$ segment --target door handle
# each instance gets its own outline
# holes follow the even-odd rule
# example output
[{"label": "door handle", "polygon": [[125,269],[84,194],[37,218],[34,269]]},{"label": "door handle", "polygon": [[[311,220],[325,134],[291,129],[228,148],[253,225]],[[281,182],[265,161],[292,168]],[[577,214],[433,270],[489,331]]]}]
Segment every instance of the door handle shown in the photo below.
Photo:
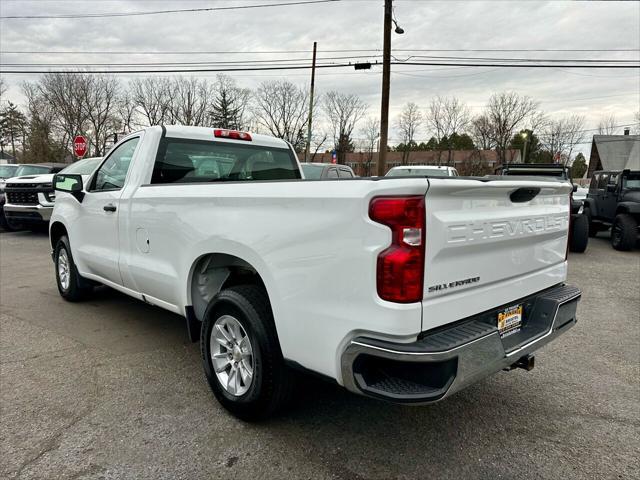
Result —
[{"label": "door handle", "polygon": [[103,206],[103,210],[107,212],[115,212],[117,208],[116,207],[116,206],[112,204],[108,204]]}]

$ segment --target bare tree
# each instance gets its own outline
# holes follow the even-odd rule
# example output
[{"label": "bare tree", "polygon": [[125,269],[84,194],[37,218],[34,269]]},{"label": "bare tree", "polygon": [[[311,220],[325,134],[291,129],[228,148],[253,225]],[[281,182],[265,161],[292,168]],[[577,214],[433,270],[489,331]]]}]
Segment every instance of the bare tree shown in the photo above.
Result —
[{"label": "bare tree", "polygon": [[602,117],[598,125],[598,135],[614,135],[617,130],[617,121],[615,115],[611,114],[610,115]]},{"label": "bare tree", "polygon": [[311,144],[314,145],[314,151],[311,157],[310,161],[313,162],[318,152],[326,142],[328,138],[328,135],[325,131],[320,133],[312,134],[311,140]]},{"label": "bare tree", "polygon": [[71,152],[71,144],[74,136],[85,131],[87,120],[86,111],[83,100],[84,83],[88,80],[83,73],[46,73],[35,85],[35,89],[41,98],[40,103],[44,102],[50,105],[54,113],[51,119],[51,127],[54,132],[59,132],[61,139],[60,143]]},{"label": "bare tree", "polygon": [[57,114],[52,104],[47,101],[40,93],[38,84],[26,82],[22,84],[22,89],[27,101],[28,128],[23,143],[23,156],[21,161],[28,163],[32,163],[40,161],[44,159],[58,159],[62,160],[69,152],[64,144],[60,143],[63,133],[51,131]]},{"label": "bare tree", "polygon": [[2,100],[3,99],[8,88],[7,84],[5,82],[4,78],[0,78],[0,100]]},{"label": "bare tree", "polygon": [[[439,144],[445,139],[449,139],[454,133],[460,133],[468,127],[470,120],[470,114],[467,106],[455,97],[443,97],[439,96],[431,101],[427,114],[426,120],[432,131],[434,136]],[[452,147],[448,143],[448,149],[447,164],[450,164],[452,157]],[[439,153],[438,160],[439,165],[441,162],[441,158]]]},{"label": "bare tree", "polygon": [[426,119],[433,132],[435,137],[439,141],[445,136],[449,136],[454,133],[458,133],[467,128],[470,120],[469,108],[456,97],[445,97],[437,96],[430,104]]},{"label": "bare tree", "polygon": [[148,126],[165,124],[168,119],[170,108],[170,82],[167,78],[146,77],[148,78],[135,79],[130,82],[130,90],[133,101],[142,112]]},{"label": "bare tree", "polygon": [[494,147],[493,139],[495,135],[493,134],[491,122],[485,113],[474,118],[471,122],[471,134],[475,145],[481,150],[488,150]]},{"label": "bare tree", "polygon": [[217,127],[239,130],[243,130],[247,128],[248,124],[246,115],[251,97],[251,91],[248,89],[239,88],[236,84],[234,79],[226,75],[217,75],[215,84],[213,88],[213,98],[209,114],[211,123]]},{"label": "bare tree", "polygon": [[366,175],[370,176],[371,174],[373,158],[373,152],[377,150],[377,142],[379,141],[380,133],[380,122],[378,118],[368,117],[365,121],[360,131],[364,139],[364,146],[367,153],[366,170]]},{"label": "bare tree", "polygon": [[213,94],[211,84],[206,80],[200,80],[194,77],[187,78],[187,77],[178,76],[171,81],[170,88],[171,94],[167,103],[168,109],[168,122],[183,125],[196,125],[200,126],[205,125],[211,105]]},{"label": "bare tree", "polygon": [[635,123],[636,124],[634,130],[635,134],[636,134],[640,135],[640,110],[639,110],[635,113],[634,117]]},{"label": "bare tree", "polygon": [[415,141],[416,133],[422,124],[423,118],[418,106],[414,102],[409,102],[404,107],[402,111],[396,119],[396,128],[400,133],[403,153],[402,160],[402,164],[406,164],[408,162],[411,150],[415,147],[416,142]]},{"label": "bare tree", "polygon": [[117,114],[122,126],[122,132],[127,133],[132,132],[137,125],[138,109],[130,91],[126,90],[118,97],[116,105]]},{"label": "bare tree", "polygon": [[325,96],[323,104],[323,109],[331,126],[335,148],[338,153],[338,163],[344,163],[346,152],[352,150],[352,133],[357,123],[364,115],[368,107],[356,94],[343,94],[336,91],[330,91]]},{"label": "bare tree", "polygon": [[277,137],[282,138],[292,144],[296,150],[300,150],[304,145],[304,129],[307,123],[308,111],[308,94],[305,88],[299,87],[286,80],[279,81],[269,81],[261,83],[255,93],[255,108],[254,113],[258,124],[262,126],[271,134]]},{"label": "bare tree", "polygon": [[583,116],[574,115],[557,120],[550,121],[540,137],[542,144],[551,154],[553,159],[558,162],[562,161],[565,165],[569,165],[574,150],[576,146],[584,141],[585,137],[584,125],[585,121]]},{"label": "bare tree", "polygon": [[510,141],[516,131],[526,127],[535,127],[542,123],[544,118],[538,110],[538,104],[534,100],[527,96],[521,96],[514,92],[505,92],[492,95],[486,109],[486,115],[489,121],[493,142],[498,153],[498,157],[501,163],[506,163],[506,151]]},{"label": "bare tree", "polygon": [[84,74],[80,83],[83,109],[89,128],[87,132],[90,143],[94,146],[94,156],[100,156],[106,154],[106,147],[108,138],[120,129],[120,122],[117,115],[117,104],[120,91],[120,84],[114,77],[90,75]]}]

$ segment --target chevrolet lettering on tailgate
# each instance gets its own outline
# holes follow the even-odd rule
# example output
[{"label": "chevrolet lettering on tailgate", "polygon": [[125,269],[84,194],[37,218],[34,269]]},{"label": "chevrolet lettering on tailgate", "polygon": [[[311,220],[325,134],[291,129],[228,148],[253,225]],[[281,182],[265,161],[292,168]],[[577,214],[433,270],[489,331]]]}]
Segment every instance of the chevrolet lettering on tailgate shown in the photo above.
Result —
[{"label": "chevrolet lettering on tailgate", "polygon": [[544,216],[511,220],[488,221],[480,223],[456,224],[447,226],[448,232],[448,243],[456,243],[469,242],[488,239],[498,239],[504,237],[509,237],[533,235],[553,230],[562,230],[567,228],[568,222],[568,215],[555,215],[553,216]]}]

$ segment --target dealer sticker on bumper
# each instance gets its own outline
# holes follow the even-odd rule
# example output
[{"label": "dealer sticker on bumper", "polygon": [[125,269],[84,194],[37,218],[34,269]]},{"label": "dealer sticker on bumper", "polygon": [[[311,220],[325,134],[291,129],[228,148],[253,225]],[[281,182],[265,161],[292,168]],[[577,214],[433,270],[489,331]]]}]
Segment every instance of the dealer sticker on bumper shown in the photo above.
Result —
[{"label": "dealer sticker on bumper", "polygon": [[511,335],[520,331],[522,324],[522,319],[523,307],[521,304],[506,308],[506,309],[498,313],[497,325],[501,338]]}]

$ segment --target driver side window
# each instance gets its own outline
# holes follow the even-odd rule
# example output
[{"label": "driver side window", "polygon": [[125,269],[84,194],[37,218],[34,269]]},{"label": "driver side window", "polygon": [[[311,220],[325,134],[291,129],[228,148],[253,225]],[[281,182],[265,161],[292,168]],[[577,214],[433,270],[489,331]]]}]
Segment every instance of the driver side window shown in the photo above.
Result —
[{"label": "driver side window", "polygon": [[117,190],[123,187],[133,154],[139,141],[139,136],[129,140],[120,145],[110,154],[108,158],[97,171],[93,181],[91,191]]}]

